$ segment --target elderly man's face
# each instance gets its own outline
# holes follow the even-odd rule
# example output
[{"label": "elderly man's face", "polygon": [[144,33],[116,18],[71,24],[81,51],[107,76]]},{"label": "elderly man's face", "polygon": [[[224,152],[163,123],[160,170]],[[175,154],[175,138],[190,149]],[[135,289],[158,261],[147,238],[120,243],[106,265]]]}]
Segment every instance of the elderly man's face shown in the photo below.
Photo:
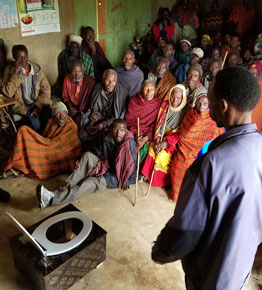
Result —
[{"label": "elderly man's face", "polygon": [[134,55],[130,53],[126,53],[123,57],[123,65],[125,69],[126,70],[127,70],[131,69],[135,61]]},{"label": "elderly man's face", "polygon": [[166,73],[168,70],[168,64],[166,60],[164,59],[163,59],[158,62],[156,67],[157,77],[162,78],[163,78]]},{"label": "elderly man's face", "polygon": [[84,36],[84,40],[85,39],[87,43],[94,43],[95,41],[95,34],[93,30],[89,29],[88,29],[85,34]]},{"label": "elderly man's face", "polygon": [[114,89],[117,83],[117,77],[116,73],[110,72],[108,73],[107,73],[103,81],[104,86],[107,93],[109,93],[113,92]]},{"label": "elderly man's face", "polygon": [[192,54],[191,52],[190,59],[190,64],[193,65],[196,63],[199,63],[201,59],[200,57],[195,54]]},{"label": "elderly man's face", "polygon": [[221,107],[219,104],[219,102],[216,97],[214,91],[215,80],[213,81],[212,81],[209,87],[208,93],[209,105],[209,112],[211,117],[216,123],[218,127],[224,127],[225,117],[223,113],[221,111]]},{"label": "elderly man's face", "polygon": [[181,103],[182,101],[183,91],[181,89],[177,88],[175,89],[173,89],[173,90],[170,97],[170,103],[173,108],[177,108]]},{"label": "elderly man's face", "polygon": [[208,112],[209,104],[209,102],[207,96],[203,96],[199,98],[196,103],[195,108],[198,113]]},{"label": "elderly man's face", "polygon": [[122,142],[123,138],[124,139],[127,129],[125,124],[120,123],[116,123],[112,129],[112,133],[114,141],[118,143]]},{"label": "elderly man's face", "polygon": [[154,86],[152,82],[145,82],[141,90],[142,92],[143,97],[145,101],[149,101],[153,99],[154,98],[155,90]]},{"label": "elderly man's face", "polygon": [[173,48],[173,45],[171,44],[167,44],[163,51],[165,57],[169,58],[170,57],[175,54],[173,53],[175,52]]},{"label": "elderly man's face", "polygon": [[66,111],[59,111],[61,112],[57,112],[55,115],[55,119],[57,123],[59,126],[63,126],[65,125],[68,118],[68,115]]},{"label": "elderly man's face", "polygon": [[219,61],[214,61],[211,63],[210,70],[210,71],[213,77],[217,76],[216,75],[221,69]]},{"label": "elderly man's face", "polygon": [[200,82],[200,76],[198,71],[194,69],[190,69],[187,75],[187,82],[190,90],[193,91],[197,86]]},{"label": "elderly man's face", "polygon": [[80,48],[79,44],[75,42],[71,42],[69,46],[69,52],[71,56],[76,57],[78,56],[80,52]]},{"label": "elderly man's face", "polygon": [[188,53],[190,48],[189,44],[184,41],[183,40],[180,44],[180,48],[183,53]]},{"label": "elderly man's face", "polygon": [[84,71],[82,65],[77,65],[79,64],[75,65],[71,68],[71,73],[72,79],[76,82],[80,82],[82,79],[84,75]]}]

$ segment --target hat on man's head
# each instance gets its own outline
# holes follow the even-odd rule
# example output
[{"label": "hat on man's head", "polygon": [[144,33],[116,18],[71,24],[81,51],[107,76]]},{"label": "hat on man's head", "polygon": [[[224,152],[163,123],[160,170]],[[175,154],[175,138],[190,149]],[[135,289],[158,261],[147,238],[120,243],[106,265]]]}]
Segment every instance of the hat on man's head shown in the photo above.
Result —
[{"label": "hat on man's head", "polygon": [[204,34],[203,36],[202,34],[202,38],[207,38],[210,43],[210,39],[211,39],[209,35],[208,34]]},{"label": "hat on man's head", "polygon": [[80,36],[74,35],[70,35],[69,42],[69,43],[74,42],[78,43],[80,46],[82,42],[82,37]]},{"label": "hat on man's head", "polygon": [[200,58],[203,58],[204,54],[203,50],[201,48],[197,47],[195,47],[191,52],[191,54],[195,54],[196,55]]},{"label": "hat on man's head", "polygon": [[201,78],[203,74],[203,70],[201,65],[199,63],[195,63],[195,64],[189,66],[188,72],[192,69],[193,69],[199,72],[199,74],[200,78]]},{"label": "hat on man's head", "polygon": [[66,111],[68,114],[68,110],[66,106],[63,102],[60,101],[58,102],[53,103],[52,107],[51,105],[52,112],[52,116],[59,112],[64,111]]},{"label": "hat on man's head", "polygon": [[185,42],[190,46],[192,46],[191,42],[188,40],[186,39],[182,39],[178,42],[180,43]]}]

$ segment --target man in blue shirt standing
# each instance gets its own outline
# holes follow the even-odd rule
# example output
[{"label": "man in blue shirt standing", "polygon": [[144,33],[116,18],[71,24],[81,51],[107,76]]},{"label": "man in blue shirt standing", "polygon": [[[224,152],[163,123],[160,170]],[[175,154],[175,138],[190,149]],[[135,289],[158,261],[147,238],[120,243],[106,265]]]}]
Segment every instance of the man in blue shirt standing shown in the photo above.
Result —
[{"label": "man in blue shirt standing", "polygon": [[255,78],[245,69],[240,67],[233,67],[219,72],[209,90],[210,108],[210,115],[219,127],[225,127],[226,131],[212,142],[207,153],[195,161],[185,174],[174,215],[168,222],[158,237],[152,251],[152,260],[161,263],[168,263],[181,259],[185,274],[186,286],[187,290],[241,290],[249,276],[257,249],[262,241],[262,136],[257,130],[256,125],[251,123],[251,114],[260,97],[260,90]]}]

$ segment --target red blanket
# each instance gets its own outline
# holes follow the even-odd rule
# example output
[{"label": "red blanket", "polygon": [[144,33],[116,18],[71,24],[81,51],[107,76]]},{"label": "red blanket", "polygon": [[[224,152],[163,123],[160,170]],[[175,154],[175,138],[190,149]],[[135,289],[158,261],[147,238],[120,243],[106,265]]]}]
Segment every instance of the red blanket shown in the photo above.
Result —
[{"label": "red blanket", "polygon": [[150,141],[154,140],[153,139],[153,134],[155,123],[158,113],[159,108],[162,101],[160,97],[155,97],[150,101],[146,102],[143,98],[141,93],[138,93],[132,97],[129,103],[128,109],[126,113],[125,118],[127,122],[128,129],[135,135],[137,135],[137,119],[139,116],[140,122],[140,135],[147,135]]},{"label": "red blanket", "polygon": [[174,154],[173,161],[171,167],[172,191],[172,198],[175,203],[177,201],[180,189],[184,176],[185,172],[189,166],[193,163],[196,158],[198,153],[206,142],[215,138],[224,132],[224,130],[217,127],[215,122],[211,119],[209,113],[203,113],[199,114],[192,108],[185,116],[180,126],[180,130],[178,134],[179,142],[178,140],[177,149]]}]

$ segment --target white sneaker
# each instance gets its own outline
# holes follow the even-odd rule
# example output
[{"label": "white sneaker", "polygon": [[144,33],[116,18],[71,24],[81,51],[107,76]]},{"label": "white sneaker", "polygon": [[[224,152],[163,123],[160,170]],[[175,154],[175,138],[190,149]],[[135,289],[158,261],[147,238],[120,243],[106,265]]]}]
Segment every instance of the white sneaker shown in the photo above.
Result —
[{"label": "white sneaker", "polygon": [[36,189],[36,193],[39,201],[39,207],[42,209],[49,205],[51,200],[54,196],[54,193],[46,189],[43,185],[39,184]]}]

